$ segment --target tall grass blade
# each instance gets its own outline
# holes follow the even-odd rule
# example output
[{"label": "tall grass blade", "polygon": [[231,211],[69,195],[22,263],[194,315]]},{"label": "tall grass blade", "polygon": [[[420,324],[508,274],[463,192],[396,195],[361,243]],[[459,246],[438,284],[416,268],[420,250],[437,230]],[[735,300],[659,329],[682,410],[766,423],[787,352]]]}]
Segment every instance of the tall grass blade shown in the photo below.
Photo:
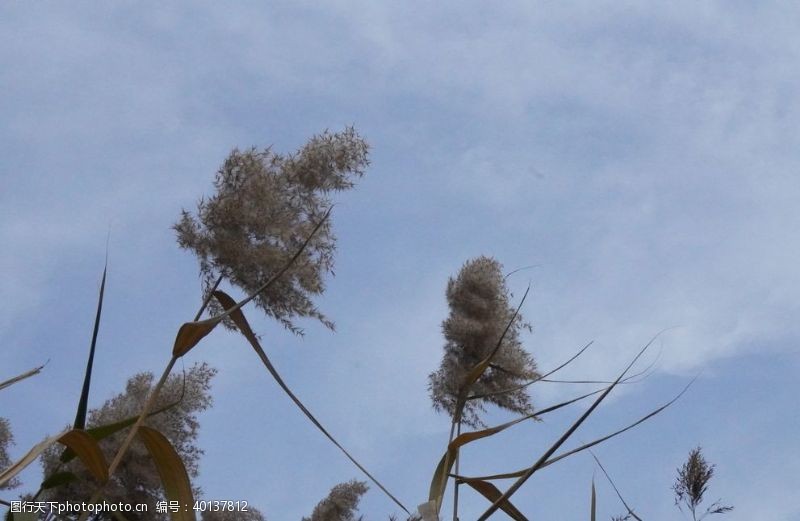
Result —
[{"label": "tall grass blade", "polygon": [[22,457],[22,458],[0,473],[0,487],[12,479],[34,461],[45,450],[54,443],[58,442],[58,438],[70,431],[67,429],[59,434],[47,438],[31,448],[27,454]]},{"label": "tall grass blade", "polygon": [[0,487],[12,479],[34,461],[43,452],[54,443],[59,442],[68,447],[74,452],[98,481],[102,483],[108,479],[108,471],[103,454],[96,442],[86,432],[72,429],[67,429],[61,433],[45,439],[30,449],[22,458],[0,473]]},{"label": "tall grass blade", "polygon": [[[485,497],[491,502],[497,501],[500,497],[501,493],[497,487],[490,483],[485,481],[469,481],[468,485]],[[527,518],[509,501],[505,500],[501,503],[500,508],[513,519],[516,521],[528,521]]]},{"label": "tall grass blade", "polygon": [[145,426],[140,426],[137,434],[143,442],[155,464],[162,483],[167,500],[178,502],[179,508],[177,512],[170,511],[171,521],[195,521],[193,494],[187,471],[180,457],[165,436],[156,430]]},{"label": "tall grass blade", "polygon": [[10,386],[18,382],[40,373],[43,368],[48,364],[47,363],[16,376],[2,382],[0,382],[0,390]]},{"label": "tall grass blade", "polygon": [[598,457],[590,450],[588,450],[601,470],[611,485],[615,492],[618,497],[626,509],[629,515],[638,521],[642,521],[642,519],[636,514],[634,512],[624,499],[614,482],[606,470],[601,463]]},{"label": "tall grass blade", "polygon": [[[543,415],[604,391],[605,388],[594,391],[561,403],[544,408],[528,415],[523,416],[500,425],[478,431],[464,433],[456,437],[448,446],[448,451],[452,456],[462,446],[482,438],[490,436],[503,431],[510,427],[529,419],[538,419]],[[440,468],[448,456],[447,452],[440,462]],[[450,474],[451,477],[461,478],[461,476]]]},{"label": "tall grass blade", "polygon": [[[693,379],[681,392],[668,402],[632,423],[621,429],[571,450],[549,459],[540,465],[536,470],[549,466],[567,457],[588,449],[619,435],[635,427],[658,414],[671,405],[675,403],[688,389],[694,381]],[[471,480],[490,480],[514,478],[518,478],[523,476],[530,471],[530,466],[529,468],[507,473],[473,477],[457,476],[455,477],[465,483]]]},{"label": "tall grass blade", "polygon": [[531,475],[542,467],[547,461],[572,435],[580,426],[594,411],[623,378],[659,335],[655,335],[639,352],[617,378],[574,423],[521,477],[490,507],[478,518],[478,521],[484,521],[498,509],[501,502],[508,499],[529,479]]},{"label": "tall grass blade", "polygon": [[101,316],[107,273],[107,255],[104,268],[99,292],[97,308],[90,348],[83,385],[74,423],[74,429],[84,429],[86,420],[88,402],[93,364]]},{"label": "tall grass blade", "polygon": [[559,461],[567,457],[590,448],[604,442],[625,432],[630,430],[658,414],[676,402],[689,388],[695,382],[692,380],[671,400],[632,423],[621,429],[571,450],[561,454],[546,461],[541,467],[543,468]]},{"label": "tall grass blade", "polygon": [[[90,428],[84,431],[95,440],[100,441],[134,424],[140,416],[136,415],[117,422]],[[184,398],[185,392],[185,377],[184,379],[181,395],[177,400],[147,414],[148,418],[164,412],[180,404]],[[60,457],[61,462],[66,463],[72,460],[76,455],[71,449],[67,448]]]},{"label": "tall grass blade", "polygon": [[[183,324],[179,329],[172,350],[172,355],[159,380],[148,397],[137,420],[117,451],[109,467],[109,474],[113,474],[118,467],[167,379],[177,359],[189,352],[199,341],[212,331],[221,320],[248,303],[285,273],[301,254],[316,233],[330,216],[333,207],[329,207],[298,250],[286,264],[279,270],[263,285],[253,293],[232,308],[221,314],[203,321],[197,321],[205,307],[205,301],[194,321]],[[102,487],[93,494],[90,501],[94,502],[102,493]],[[78,521],[85,521],[88,516],[88,512],[83,512]],[[221,276],[215,286],[222,280]],[[211,297],[207,296],[206,302]]]},{"label": "tall grass blade", "polygon": [[590,521],[596,521],[596,493],[594,481],[594,477],[592,480],[591,489],[590,513]]},{"label": "tall grass blade", "polygon": [[381,483],[342,446],[322,425],[292,391],[284,381],[267,356],[241,310],[241,304],[237,305],[231,297],[222,291],[217,290],[212,294],[222,306],[251,345],[268,371],[281,388],[298,407],[303,413],[335,446],[341,450],[350,461],[354,464],[393,501],[407,513],[411,515],[408,509]]}]

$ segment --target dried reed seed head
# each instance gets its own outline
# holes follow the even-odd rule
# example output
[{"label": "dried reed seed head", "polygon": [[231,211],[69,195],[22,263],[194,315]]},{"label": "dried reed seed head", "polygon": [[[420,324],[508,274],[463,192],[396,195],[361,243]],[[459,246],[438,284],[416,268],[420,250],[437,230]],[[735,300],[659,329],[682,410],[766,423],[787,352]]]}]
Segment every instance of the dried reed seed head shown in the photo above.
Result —
[{"label": "dried reed seed head", "polygon": [[714,472],[714,465],[709,465],[702,455],[701,448],[699,447],[691,450],[688,458],[684,465],[678,469],[678,477],[673,488],[676,494],[676,501],[680,500],[692,505],[696,505],[701,502],[706,491],[710,480],[713,476]]},{"label": "dried reed seed head", "polygon": [[698,506],[702,503],[709,484],[715,472],[715,465],[707,463],[699,446],[690,451],[687,461],[677,470],[678,474],[676,481],[672,488],[675,494],[675,504],[680,507],[681,503],[687,506],[695,519],[702,519],[708,515],[725,513],[731,511],[734,507],[721,505],[719,501],[712,503],[699,518],[696,515]]},{"label": "dried reed seed head", "polygon": [[[171,375],[166,381],[154,405],[154,410],[179,402],[172,407],[147,419],[146,424],[164,434],[178,453],[191,479],[198,476],[200,458],[204,452],[197,444],[199,429],[198,414],[212,406],[210,390],[211,380],[217,371],[204,362],[192,366],[186,370],[185,379],[180,375]],[[141,515],[134,513],[124,515],[131,521],[166,521],[170,515],[156,513],[156,502],[163,499],[163,485],[148,450],[141,443],[134,443],[123,459],[119,468],[104,487],[104,496],[108,501],[147,504],[149,513]],[[87,426],[92,427],[110,424],[139,414],[150,392],[155,376],[150,372],[136,374],[127,380],[125,390],[89,412]],[[50,476],[59,471],[70,471],[80,479],[45,491],[41,500],[64,502],[90,499],[96,489],[96,482],[84,465],[77,458],[65,465],[60,462],[61,446],[53,445],[46,450],[41,460],[45,475]],[[120,431],[100,441],[100,446],[107,460],[111,461],[128,432]],[[201,489],[195,488],[194,493],[197,498]]]},{"label": "dried reed seed head", "polygon": [[313,511],[311,517],[304,517],[302,521],[356,521],[357,508],[361,498],[367,491],[368,489],[367,483],[357,480],[352,480],[347,482],[338,484],[332,488],[328,496],[317,504]]},{"label": "dried reed seed head", "polygon": [[[522,328],[530,329],[519,314],[513,319],[515,311],[509,303],[510,293],[505,283],[501,264],[494,258],[482,256],[465,263],[456,277],[449,279],[446,292],[450,313],[441,326],[445,338],[444,355],[439,369],[429,376],[429,388],[434,408],[454,416],[458,398],[467,373],[493,350],[507,326],[511,323],[490,366],[471,388],[471,394],[489,394],[512,389],[538,376],[532,356],[523,349],[519,337]],[[522,414],[531,412],[530,398],[525,388],[513,391],[468,401],[463,412],[463,422],[471,426],[481,426],[480,413],[484,411],[486,402]]]},{"label": "dried reed seed head", "polygon": [[[11,430],[9,421],[5,418],[0,417],[0,472],[11,466],[12,462],[7,449],[14,444],[14,438]],[[17,478],[14,478],[0,486],[0,490],[15,488],[21,484]]]},{"label": "dried reed seed head", "polygon": [[[216,193],[199,201],[196,215],[184,210],[174,227],[179,245],[194,252],[198,257],[201,275],[206,293],[221,275],[251,295],[294,256],[330,207],[329,192],[350,189],[368,166],[368,144],[350,127],[339,133],[325,132],[310,139],[298,152],[288,155],[277,154],[270,149],[233,150],[217,173],[214,182]],[[256,297],[256,305],[293,332],[302,333],[293,320],[297,317],[315,318],[331,329],[334,325],[314,305],[312,298],[324,292],[324,275],[332,273],[336,240],[328,220],[318,230],[303,252],[280,279]],[[208,311],[214,315],[223,311],[213,299]]]}]

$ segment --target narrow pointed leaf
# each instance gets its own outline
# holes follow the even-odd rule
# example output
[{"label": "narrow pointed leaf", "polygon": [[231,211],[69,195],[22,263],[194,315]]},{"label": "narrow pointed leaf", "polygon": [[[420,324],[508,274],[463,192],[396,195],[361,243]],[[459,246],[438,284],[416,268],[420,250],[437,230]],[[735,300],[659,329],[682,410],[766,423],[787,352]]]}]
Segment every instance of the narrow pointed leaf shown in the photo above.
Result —
[{"label": "narrow pointed leaf", "polygon": [[10,386],[16,383],[39,373],[44,368],[46,364],[37,367],[26,372],[11,378],[0,383],[0,390]]},{"label": "narrow pointed leaf", "polygon": [[[120,421],[87,429],[85,432],[91,436],[95,441],[100,441],[132,425],[137,421],[139,416],[135,415]],[[155,415],[162,413],[180,404],[183,398],[185,390],[185,381],[181,396],[176,401],[148,413],[148,418]],[[72,460],[76,455],[71,449],[67,448],[60,456],[60,461],[66,463]]]},{"label": "narrow pointed leaf", "polygon": [[343,447],[322,425],[290,389],[271,362],[264,351],[241,310],[241,302],[239,305],[227,294],[219,290],[212,293],[222,306],[251,345],[268,371],[281,388],[298,407],[309,420],[358,468],[394,502],[410,515],[409,510],[380,482]]},{"label": "narrow pointed leaf", "polygon": [[0,487],[8,482],[33,462],[45,450],[50,446],[58,441],[61,436],[69,432],[69,428],[63,432],[45,439],[30,449],[22,458],[0,473]]},{"label": "narrow pointed leaf", "polygon": [[90,345],[90,349],[85,372],[84,381],[77,410],[75,420],[73,425],[74,429],[85,429],[86,418],[93,365],[100,322],[107,274],[107,258],[106,260],[99,292],[97,308],[92,337]]},{"label": "narrow pointed leaf", "polygon": [[604,400],[645,352],[655,340],[658,335],[645,345],[621,373],[617,378],[595,401],[539,459],[521,476],[518,479],[497,501],[478,518],[478,521],[484,521],[498,509],[503,500],[509,499],[530,477],[533,473],[540,469],[555,452],[561,447]]},{"label": "narrow pointed leaf", "polygon": [[[668,402],[632,423],[621,429],[571,450],[549,459],[545,462],[538,466],[537,471],[548,466],[577,453],[591,448],[623,433],[635,427],[663,411],[678,400],[688,389],[694,381],[693,379],[681,392]],[[473,477],[456,476],[460,481],[467,482],[471,480],[490,480],[514,478],[518,478],[524,476],[530,471],[530,466],[529,468],[507,473]]]},{"label": "narrow pointed leaf", "polygon": [[663,411],[677,401],[688,389],[694,381],[693,379],[681,392],[668,402],[640,418],[636,421],[619,430],[573,449],[547,460],[541,467],[543,468],[559,461],[567,457],[590,448],[604,442],[625,432],[637,426]]},{"label": "narrow pointed leaf", "polygon": [[21,458],[12,465],[0,473],[0,486],[6,484],[38,458],[40,454],[53,444],[59,442],[73,450],[87,468],[98,481],[103,482],[108,479],[108,467],[105,463],[105,458],[97,443],[84,431],[68,429],[63,432],[45,439],[35,445]]},{"label": "narrow pointed leaf", "polygon": [[137,434],[147,449],[156,467],[162,483],[167,501],[177,501],[180,506],[178,512],[171,512],[171,521],[195,521],[193,494],[187,471],[180,457],[165,436],[156,430],[145,426],[140,426]]},{"label": "narrow pointed leaf", "polygon": [[591,486],[591,498],[590,513],[590,517],[591,521],[596,521],[596,493],[595,486],[593,478]]},{"label": "narrow pointed leaf", "polygon": [[[471,481],[467,484],[488,499],[491,503],[497,501],[502,495],[498,488],[491,483],[484,481]],[[527,521],[527,518],[512,504],[507,500],[500,503],[500,508],[513,519],[516,521]]]},{"label": "narrow pointed leaf", "polygon": [[638,521],[643,521],[630,507],[621,494],[619,490],[602,464],[597,456],[590,450],[588,450],[601,470],[613,488],[618,497],[627,510],[627,511],[632,517]]}]

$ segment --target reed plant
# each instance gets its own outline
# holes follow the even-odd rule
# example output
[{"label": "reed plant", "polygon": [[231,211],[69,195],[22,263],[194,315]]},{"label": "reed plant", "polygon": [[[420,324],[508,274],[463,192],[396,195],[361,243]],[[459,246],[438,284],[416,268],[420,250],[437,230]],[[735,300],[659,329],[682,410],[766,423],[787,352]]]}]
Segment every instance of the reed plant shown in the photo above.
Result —
[{"label": "reed plant", "polygon": [[[532,355],[523,349],[519,332],[528,326],[519,313],[528,295],[527,289],[514,308],[499,261],[489,256],[468,260],[446,287],[451,314],[444,322],[445,350],[440,368],[429,376],[433,407],[448,414],[451,423],[450,434],[438,464],[433,469],[427,499],[414,512],[358,461],[320,422],[283,379],[244,314],[249,303],[293,333],[303,334],[295,319],[312,318],[333,330],[334,324],[313,302],[324,291],[324,278],[332,272],[336,240],[331,223],[332,193],[352,188],[368,167],[368,145],[352,127],[337,133],[323,132],[293,154],[278,154],[269,149],[234,150],[219,169],[214,181],[215,193],[200,200],[195,212],[184,210],[174,227],[179,245],[197,256],[202,284],[202,299],[194,318],[179,327],[160,376],[138,412],[120,420],[87,427],[87,410],[106,279],[104,269],[83,385],[73,425],[35,445],[13,464],[0,451],[0,490],[14,483],[20,472],[57,443],[63,447],[32,500],[54,487],[65,487],[78,476],[62,467],[77,459],[85,469],[81,479],[92,482],[91,504],[106,499],[119,482],[114,480],[137,439],[157,469],[165,498],[184,507],[168,514],[173,521],[195,520],[194,493],[186,463],[172,440],[149,419],[179,405],[159,400],[176,364],[220,324],[241,333],[270,376],[307,419],[371,482],[411,519],[439,521],[447,485],[454,483],[453,520],[458,521],[458,489],[465,485],[488,500],[486,510],[476,518],[483,521],[499,510],[517,521],[528,519],[512,502],[513,497],[534,473],[622,434],[663,411],[684,392],[620,429],[569,450],[560,450],[617,386],[634,381],[648,370],[630,374],[653,343],[648,341],[612,381],[596,381],[598,389],[552,405],[535,408],[528,392],[535,383],[547,381],[591,347],[591,342],[558,366],[547,371],[539,370]],[[527,422],[541,420],[546,414],[592,398],[591,404],[543,452],[529,456],[530,463],[523,468],[479,476],[466,476],[459,473],[460,448]],[[311,514],[310,521],[346,521],[355,518],[356,504],[367,488],[366,482],[352,481],[335,489]],[[518,415],[505,423],[488,427],[480,415],[491,405]],[[0,390],[40,373],[40,367],[0,383]],[[102,443],[111,436],[121,439],[108,457]],[[27,521],[36,517],[8,511],[6,520]],[[591,483],[591,518],[595,517],[597,494]],[[496,484],[507,478],[515,481],[503,491]],[[0,421],[0,436],[9,437],[6,424]],[[86,521],[91,515],[85,511],[77,521]],[[239,290],[243,296],[237,301],[231,293]],[[681,489],[683,498],[694,497]],[[629,507],[627,515],[638,518]]]}]

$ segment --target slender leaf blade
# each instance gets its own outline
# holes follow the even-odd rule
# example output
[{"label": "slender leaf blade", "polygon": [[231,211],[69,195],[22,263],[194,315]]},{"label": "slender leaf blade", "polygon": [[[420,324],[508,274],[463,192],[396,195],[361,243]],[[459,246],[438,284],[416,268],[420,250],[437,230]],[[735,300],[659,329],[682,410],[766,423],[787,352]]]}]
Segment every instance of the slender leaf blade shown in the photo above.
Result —
[{"label": "slender leaf blade", "polygon": [[0,390],[1,390],[12,385],[37,374],[44,368],[46,364],[40,366],[35,368],[16,376],[2,382],[0,382]]},{"label": "slender leaf blade", "polygon": [[497,501],[478,518],[478,521],[484,521],[499,508],[500,503],[504,500],[508,499],[529,479],[531,475],[542,467],[548,460],[552,454],[560,448],[595,410],[599,406],[645,352],[655,340],[656,336],[642,348],[617,378],[595,401],[562,435],[556,442],[552,444],[548,450],[530,467],[526,471]]},{"label": "slender leaf blade", "polygon": [[180,507],[177,512],[170,512],[172,521],[195,521],[193,493],[187,471],[180,457],[172,445],[163,434],[156,430],[145,426],[140,426],[137,434],[147,449],[156,467],[164,489],[165,495],[169,501],[177,501]]},{"label": "slender leaf blade", "polygon": [[[486,481],[475,480],[467,482],[467,484],[482,495],[492,503],[498,500],[502,495],[498,488],[491,483]],[[527,519],[509,500],[504,500],[499,507],[501,509],[513,519],[516,521],[527,521]]]},{"label": "slender leaf blade", "polygon": [[0,473],[0,487],[12,479],[33,462],[45,450],[50,446],[58,441],[61,436],[69,432],[69,428],[62,433],[49,437],[32,447],[22,458]]},{"label": "slender leaf blade", "polygon": [[[137,421],[139,416],[135,415],[120,421],[87,429],[85,432],[91,436],[95,441],[100,441],[126,428],[131,426]],[[148,418],[155,415],[162,413],[180,404],[183,398],[183,391],[181,397],[176,401],[158,409],[148,413]],[[71,449],[67,448],[61,455],[60,460],[64,463],[71,461],[76,455]]]},{"label": "slender leaf blade", "polygon": [[90,348],[83,385],[76,414],[75,420],[73,425],[74,429],[84,429],[85,427],[89,395],[93,365],[102,310],[107,273],[107,259],[104,267],[99,294],[96,314]]},{"label": "slender leaf blade", "polygon": [[344,448],[323,426],[291,390],[282,378],[267,356],[241,310],[241,303],[237,305],[234,299],[222,291],[216,290],[213,294],[251,345],[273,378],[281,388],[310,421],[358,468],[391,499],[406,512],[410,514],[407,508],[379,481]]},{"label": "slender leaf blade", "polygon": [[58,441],[72,450],[97,480],[102,483],[108,480],[108,465],[104,455],[96,440],[91,437],[88,433],[82,430],[73,429],[59,437]]}]

